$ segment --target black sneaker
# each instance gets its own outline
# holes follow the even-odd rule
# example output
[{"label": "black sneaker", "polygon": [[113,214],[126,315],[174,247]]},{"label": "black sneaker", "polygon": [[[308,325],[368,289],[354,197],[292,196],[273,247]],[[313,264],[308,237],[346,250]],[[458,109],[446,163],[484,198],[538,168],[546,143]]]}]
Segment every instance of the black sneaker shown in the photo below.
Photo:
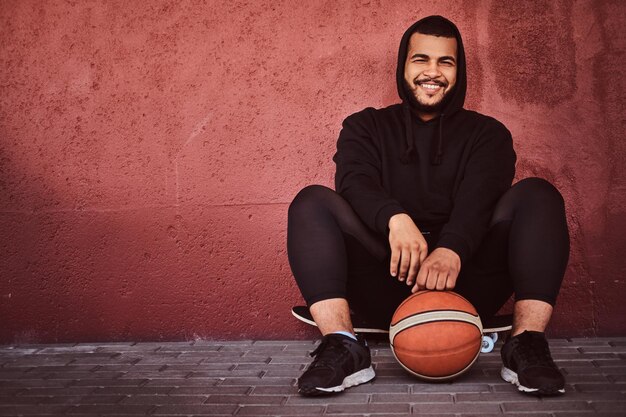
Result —
[{"label": "black sneaker", "polygon": [[359,336],[357,341],[347,336],[339,334],[329,334],[323,337],[320,345],[310,354],[315,358],[308,368],[298,380],[299,393],[306,396],[322,395],[342,391],[347,388],[367,382],[374,378],[375,374],[371,364],[371,357],[370,352],[363,338]]},{"label": "black sneaker", "polygon": [[547,341],[543,332],[526,331],[510,339],[502,346],[501,353],[503,364],[500,376],[506,381],[518,386],[518,390],[527,393],[537,395],[556,395],[563,394],[565,381],[563,376],[552,359]]}]

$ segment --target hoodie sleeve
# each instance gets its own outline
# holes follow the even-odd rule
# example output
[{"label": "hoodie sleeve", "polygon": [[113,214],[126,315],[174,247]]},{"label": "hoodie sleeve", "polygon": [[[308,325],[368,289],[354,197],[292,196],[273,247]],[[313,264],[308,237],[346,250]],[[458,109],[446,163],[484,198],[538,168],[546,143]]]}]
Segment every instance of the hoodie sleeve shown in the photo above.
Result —
[{"label": "hoodie sleeve", "polygon": [[448,248],[456,252],[460,256],[462,264],[473,255],[487,232],[494,208],[498,200],[510,187],[514,177],[516,157],[513,147],[511,134],[503,125],[493,119],[490,125],[474,144],[461,181],[454,198],[452,211],[448,222],[442,229],[438,242],[436,246]]},{"label": "hoodie sleeve", "polygon": [[368,227],[384,235],[388,235],[388,222],[393,215],[406,212],[399,202],[392,198],[382,186],[380,146],[375,137],[375,127],[366,110],[353,114],[344,120],[337,144],[337,151],[333,158],[336,165],[335,186],[338,193],[345,198],[361,219]]}]

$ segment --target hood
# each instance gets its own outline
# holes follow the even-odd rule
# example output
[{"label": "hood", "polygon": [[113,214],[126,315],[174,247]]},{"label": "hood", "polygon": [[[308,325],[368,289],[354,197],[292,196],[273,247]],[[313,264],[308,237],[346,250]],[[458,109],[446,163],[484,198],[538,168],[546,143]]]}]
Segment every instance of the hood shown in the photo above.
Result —
[{"label": "hood", "polygon": [[414,159],[415,152],[412,131],[412,119],[418,117],[415,112],[409,98],[412,93],[407,90],[404,81],[404,68],[408,50],[409,39],[420,25],[429,20],[442,20],[448,23],[453,29],[457,42],[457,78],[456,83],[450,95],[446,97],[444,104],[439,117],[438,125],[438,132],[431,147],[431,163],[434,165],[439,165],[443,157],[443,119],[455,113],[463,107],[466,94],[467,83],[465,54],[461,36],[456,25],[442,16],[434,15],[422,19],[416,22],[407,29],[403,35],[400,43],[396,75],[396,80],[399,97],[402,101],[406,131],[407,148],[404,156],[401,162],[408,163]]}]

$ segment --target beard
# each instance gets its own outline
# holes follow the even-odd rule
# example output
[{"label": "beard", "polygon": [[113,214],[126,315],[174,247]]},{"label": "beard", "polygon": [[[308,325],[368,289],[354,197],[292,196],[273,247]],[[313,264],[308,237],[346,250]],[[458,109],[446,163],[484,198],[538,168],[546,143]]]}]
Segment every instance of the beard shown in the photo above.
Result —
[{"label": "beard", "polygon": [[428,113],[440,113],[441,111],[446,105],[450,100],[450,98],[454,90],[454,87],[450,90],[444,93],[443,97],[437,102],[433,103],[426,103],[419,101],[414,93],[411,85],[404,79],[404,84],[405,88],[408,93],[408,96],[411,107],[419,112]]}]

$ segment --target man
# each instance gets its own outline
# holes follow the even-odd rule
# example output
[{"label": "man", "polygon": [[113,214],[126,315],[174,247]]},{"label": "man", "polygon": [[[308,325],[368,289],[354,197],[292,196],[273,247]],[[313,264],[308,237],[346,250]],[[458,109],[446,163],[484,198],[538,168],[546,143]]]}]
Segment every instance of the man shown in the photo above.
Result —
[{"label": "man", "polygon": [[513,331],[502,349],[502,377],[529,394],[550,395],[564,393],[564,379],[552,359],[544,333],[564,275],[569,252],[569,240],[563,200],[558,191],[545,180],[529,178],[512,185],[516,159],[509,130],[493,118],[463,109],[466,87],[465,53],[457,26],[441,16],[430,16],[415,23],[406,31],[400,43],[396,81],[402,103],[379,109],[368,108],[348,117],[343,124],[334,158],[336,165],[336,192],[322,186],[309,186],[298,194],[289,208],[288,253],[293,274],[324,339],[312,355],[316,357],[298,381],[300,394],[315,395],[337,392],[371,380],[375,376],[368,347],[362,337],[354,335],[349,310],[380,326],[387,326],[396,307],[413,292],[422,289],[455,291],[470,300],[484,319],[493,316],[513,293],[515,298]]}]

